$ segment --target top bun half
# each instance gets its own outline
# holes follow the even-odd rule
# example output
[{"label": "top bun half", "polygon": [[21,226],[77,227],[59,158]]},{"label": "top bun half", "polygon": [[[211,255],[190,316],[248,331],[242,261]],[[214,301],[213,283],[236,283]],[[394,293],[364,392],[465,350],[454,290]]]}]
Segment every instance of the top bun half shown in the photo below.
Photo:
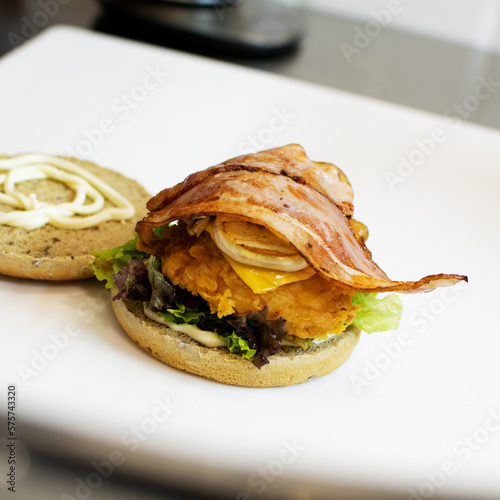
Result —
[{"label": "top bun half", "polygon": [[[147,214],[146,204],[151,195],[139,183],[119,173],[87,161],[72,158],[60,157],[69,160],[111,186],[134,206],[135,214],[127,220],[110,220],[89,228],[71,229],[56,227],[49,223],[39,228],[29,230],[0,224],[0,274],[16,277],[40,280],[70,280],[90,278],[94,276],[91,266],[92,252],[107,249],[121,245],[133,238],[136,222]],[[75,192],[65,185],[49,179],[26,181],[18,188],[35,193],[38,199],[56,204],[64,200],[70,200]],[[0,212],[8,211],[9,207],[0,203]]]}]

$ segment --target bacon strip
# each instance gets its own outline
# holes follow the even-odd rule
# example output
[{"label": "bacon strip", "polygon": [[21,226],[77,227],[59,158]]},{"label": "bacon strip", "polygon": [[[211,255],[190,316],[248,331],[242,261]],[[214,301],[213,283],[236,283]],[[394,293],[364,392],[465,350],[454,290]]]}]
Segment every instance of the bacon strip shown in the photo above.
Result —
[{"label": "bacon strip", "polygon": [[167,205],[173,200],[207,178],[218,173],[242,170],[253,172],[260,171],[288,177],[298,183],[306,184],[328,197],[331,201],[335,203],[346,216],[351,216],[353,212],[353,190],[345,174],[337,166],[327,163],[310,161],[301,145],[292,144],[287,146],[271,149],[253,154],[243,155],[196,173],[190,175],[182,182],[173,187],[164,189],[150,200],[147,206],[148,210],[153,211],[159,210]]},{"label": "bacon strip", "polygon": [[[305,162],[308,180],[300,182],[288,175],[275,175],[276,165],[273,160],[272,169],[252,168],[251,155],[245,157],[246,169],[214,168],[189,176],[183,183],[163,191],[151,200],[149,216],[137,224],[138,239],[145,247],[150,240],[152,228],[161,226],[176,220],[190,221],[193,217],[229,215],[261,225],[290,242],[319,274],[345,288],[365,292],[387,291],[414,292],[429,291],[437,287],[452,285],[468,278],[458,275],[439,274],[408,282],[390,280],[372,259],[371,253],[355,235],[341,206],[323,192],[316,189],[313,179],[321,167]],[[259,166],[268,153],[272,159],[278,156],[292,157],[290,163],[297,167],[292,154],[284,147],[255,155]],[[222,165],[234,165],[229,161]]]}]

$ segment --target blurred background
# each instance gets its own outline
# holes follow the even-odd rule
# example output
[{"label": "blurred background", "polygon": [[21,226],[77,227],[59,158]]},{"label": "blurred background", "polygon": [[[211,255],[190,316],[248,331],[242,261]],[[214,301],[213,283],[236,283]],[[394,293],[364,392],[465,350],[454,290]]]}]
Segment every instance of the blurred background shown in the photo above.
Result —
[{"label": "blurred background", "polygon": [[[450,114],[479,125],[500,128],[500,0],[295,0],[228,0],[214,4],[212,0],[145,1],[135,0],[0,0],[0,56],[6,56],[50,26],[65,24],[172,48],[371,97],[441,115]],[[21,499],[36,498],[40,500],[60,498],[60,492],[73,490],[75,478],[84,475],[79,464],[63,463],[36,450],[25,450],[29,460],[29,488],[15,497]],[[114,500],[140,499],[145,500],[194,498],[191,494],[142,484],[130,478],[113,475],[91,499]]]},{"label": "blurred background", "polygon": [[[360,0],[352,2],[346,0],[158,0],[0,0],[0,54],[5,54],[51,25],[67,24],[200,54],[324,85],[333,87],[440,114],[452,112],[465,120],[496,128],[500,127],[500,92],[496,92],[500,78],[500,0]],[[472,99],[477,86],[486,86],[488,99]]]}]

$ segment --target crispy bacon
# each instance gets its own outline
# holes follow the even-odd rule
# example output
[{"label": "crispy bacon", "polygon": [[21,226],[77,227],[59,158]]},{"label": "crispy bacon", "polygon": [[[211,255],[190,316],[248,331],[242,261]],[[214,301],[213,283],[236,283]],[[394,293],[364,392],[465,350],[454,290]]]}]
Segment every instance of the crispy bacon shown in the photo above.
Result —
[{"label": "crispy bacon", "polygon": [[287,146],[268,150],[253,154],[239,156],[207,169],[190,175],[182,182],[173,187],[164,189],[149,201],[147,207],[151,211],[160,210],[176,198],[207,178],[220,173],[243,170],[251,172],[265,172],[288,177],[300,184],[307,184],[333,201],[346,216],[351,216],[353,212],[353,190],[345,174],[335,165],[323,162],[315,162],[310,160],[301,146],[296,144],[292,144]]},{"label": "crispy bacon", "polygon": [[[385,291],[418,292],[429,291],[437,287],[452,285],[468,278],[460,275],[439,274],[425,277],[417,281],[391,281],[372,259],[371,253],[361,239],[356,238],[348,219],[352,212],[352,192],[345,176],[336,166],[332,168],[310,161],[300,146],[291,145],[237,158],[189,176],[185,181],[156,195],[148,204],[150,212],[146,218],[138,223],[136,228],[140,242],[145,248],[151,240],[152,228],[159,227],[175,220],[191,221],[195,217],[228,215],[261,225],[290,242],[319,274],[347,289],[366,292]],[[323,184],[325,178],[332,180]]]}]

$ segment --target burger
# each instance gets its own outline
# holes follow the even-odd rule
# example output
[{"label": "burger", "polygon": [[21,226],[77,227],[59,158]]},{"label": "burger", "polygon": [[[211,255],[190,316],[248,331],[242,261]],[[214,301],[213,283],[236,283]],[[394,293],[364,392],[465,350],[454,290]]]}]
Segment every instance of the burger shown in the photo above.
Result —
[{"label": "burger", "polygon": [[353,190],[345,174],[333,164],[310,160],[300,145],[292,144],[248,155],[243,155],[190,175],[181,183],[161,191],[147,202],[148,215],[137,223],[135,239],[119,247],[95,253],[94,272],[111,289],[113,309],[123,329],[142,349],[170,366],[223,383],[255,387],[283,386],[307,381],[330,373],[346,361],[357,344],[361,330],[369,333],[397,328],[403,304],[396,292],[426,292],[438,287],[452,285],[468,278],[460,275],[441,274],[427,276],[417,281],[392,281],[375,262],[366,245],[368,231],[365,225],[354,219]]}]

